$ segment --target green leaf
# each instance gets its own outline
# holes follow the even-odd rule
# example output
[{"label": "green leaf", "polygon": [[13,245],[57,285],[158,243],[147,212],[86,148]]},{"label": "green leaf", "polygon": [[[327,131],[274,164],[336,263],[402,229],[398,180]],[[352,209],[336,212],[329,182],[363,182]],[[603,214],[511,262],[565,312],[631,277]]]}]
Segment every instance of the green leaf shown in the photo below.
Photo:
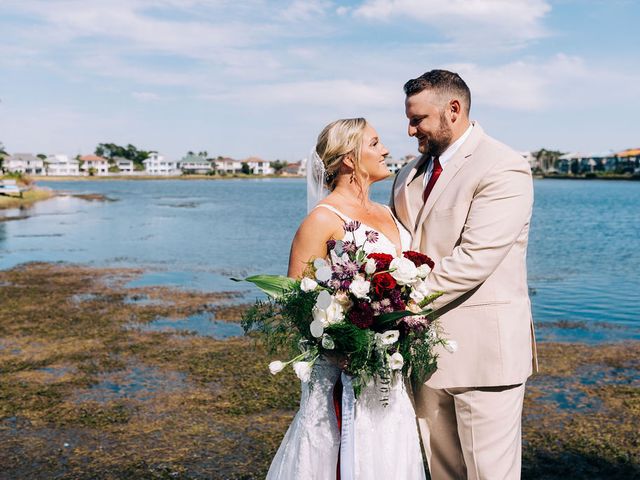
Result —
[{"label": "green leaf", "polygon": [[420,307],[423,308],[427,305],[431,303],[436,299],[444,294],[444,292],[440,291],[438,291],[425,297],[419,304]]},{"label": "green leaf", "polygon": [[296,285],[298,281],[289,277],[278,275],[256,275],[244,279],[232,278],[230,279],[237,282],[245,281],[252,283],[269,296],[273,298],[279,298],[286,292],[293,289]]}]

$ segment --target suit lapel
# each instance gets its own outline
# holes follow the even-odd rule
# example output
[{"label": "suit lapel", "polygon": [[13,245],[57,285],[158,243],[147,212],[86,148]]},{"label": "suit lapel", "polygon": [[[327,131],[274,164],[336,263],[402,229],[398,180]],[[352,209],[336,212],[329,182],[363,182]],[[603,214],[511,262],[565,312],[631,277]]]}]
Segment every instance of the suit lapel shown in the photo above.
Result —
[{"label": "suit lapel", "polygon": [[423,204],[422,197],[424,186],[424,178],[429,162],[427,157],[423,156],[419,160],[407,179],[406,189],[404,187],[405,201],[409,215],[408,218],[411,222],[407,227],[409,231],[413,232],[415,223]]},{"label": "suit lapel", "polygon": [[484,134],[480,125],[475,122],[473,128],[469,136],[443,170],[428,198],[427,201],[419,215],[415,227],[415,232],[417,233],[431,211],[434,205],[449,183],[456,175],[461,168],[471,157],[473,153]]}]

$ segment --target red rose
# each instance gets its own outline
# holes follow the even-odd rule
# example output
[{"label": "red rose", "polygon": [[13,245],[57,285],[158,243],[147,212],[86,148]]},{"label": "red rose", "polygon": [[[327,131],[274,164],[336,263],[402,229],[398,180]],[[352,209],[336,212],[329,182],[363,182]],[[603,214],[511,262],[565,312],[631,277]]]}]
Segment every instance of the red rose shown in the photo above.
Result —
[{"label": "red rose", "polygon": [[374,275],[371,281],[372,286],[373,286],[376,293],[379,297],[383,297],[386,291],[388,291],[396,287],[397,282],[389,273],[385,272]]},{"label": "red rose", "polygon": [[402,253],[404,257],[410,260],[414,263],[416,267],[426,264],[433,270],[435,264],[431,258],[419,252],[411,251],[406,251]]},{"label": "red rose", "polygon": [[372,253],[367,256],[368,258],[376,260],[377,270],[387,270],[390,264],[393,259],[392,255],[381,253]]}]

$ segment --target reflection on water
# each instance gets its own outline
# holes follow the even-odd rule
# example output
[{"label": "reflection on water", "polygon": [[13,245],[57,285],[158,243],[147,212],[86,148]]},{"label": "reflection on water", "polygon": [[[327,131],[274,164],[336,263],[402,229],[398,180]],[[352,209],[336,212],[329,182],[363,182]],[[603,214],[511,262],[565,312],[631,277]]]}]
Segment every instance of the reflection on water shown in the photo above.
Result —
[{"label": "reflection on water", "polygon": [[[133,286],[175,285],[191,289],[224,291],[246,289],[245,285],[232,282],[228,277],[262,273],[285,274],[291,238],[306,213],[305,184],[302,179],[266,179],[262,180],[235,180],[67,182],[40,182],[49,187],[81,193],[100,193],[119,202],[88,202],[69,196],[56,198],[35,205],[24,220],[0,223],[0,269],[29,261],[64,261],[101,266],[134,266],[146,269],[147,273],[133,282]],[[640,203],[640,184],[636,182],[541,180],[535,182],[535,204],[530,237],[528,265],[534,315],[542,338],[559,340],[581,338],[592,342],[615,338],[640,338],[640,273],[640,220],[637,208]],[[392,182],[374,184],[373,199],[386,203]],[[552,324],[546,329],[542,322],[587,322],[589,329],[566,328]],[[618,324],[622,329],[599,329],[598,322]],[[259,294],[254,290],[247,298],[253,298]]]},{"label": "reflection on water", "polygon": [[213,314],[209,313],[199,313],[183,318],[170,318],[160,317],[146,324],[135,323],[128,327],[147,332],[172,332],[179,333],[183,332],[203,336],[208,336],[217,339],[225,339],[233,337],[243,336],[244,332],[241,326],[237,323],[232,323],[213,319]]}]

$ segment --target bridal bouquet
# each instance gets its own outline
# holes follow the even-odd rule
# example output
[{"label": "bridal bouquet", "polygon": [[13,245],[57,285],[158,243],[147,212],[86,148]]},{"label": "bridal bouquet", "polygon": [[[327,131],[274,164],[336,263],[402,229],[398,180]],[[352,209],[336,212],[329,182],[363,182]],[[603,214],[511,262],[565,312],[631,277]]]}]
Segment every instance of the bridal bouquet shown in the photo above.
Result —
[{"label": "bridal bouquet", "polygon": [[[243,317],[243,327],[246,333],[259,332],[273,352],[283,346],[301,352],[288,361],[273,361],[268,367],[274,375],[291,363],[299,378],[305,382],[309,381],[314,361],[323,353],[342,360],[344,371],[353,377],[354,393],[358,395],[363,385],[374,378],[388,385],[395,371],[421,382],[436,368],[436,356],[432,349],[438,343],[450,349],[456,344],[441,338],[433,312],[428,305],[443,293],[427,291],[424,280],[435,264],[429,257],[418,252],[406,251],[400,256],[378,253],[366,253],[364,244],[378,241],[378,232],[367,231],[365,243],[357,246],[354,234],[352,241],[328,241],[328,258],[318,258],[308,263],[302,279],[296,280],[283,276],[259,275],[246,278],[269,296],[268,301],[258,301]],[[345,231],[354,233],[359,227],[359,221],[345,223]]]}]

